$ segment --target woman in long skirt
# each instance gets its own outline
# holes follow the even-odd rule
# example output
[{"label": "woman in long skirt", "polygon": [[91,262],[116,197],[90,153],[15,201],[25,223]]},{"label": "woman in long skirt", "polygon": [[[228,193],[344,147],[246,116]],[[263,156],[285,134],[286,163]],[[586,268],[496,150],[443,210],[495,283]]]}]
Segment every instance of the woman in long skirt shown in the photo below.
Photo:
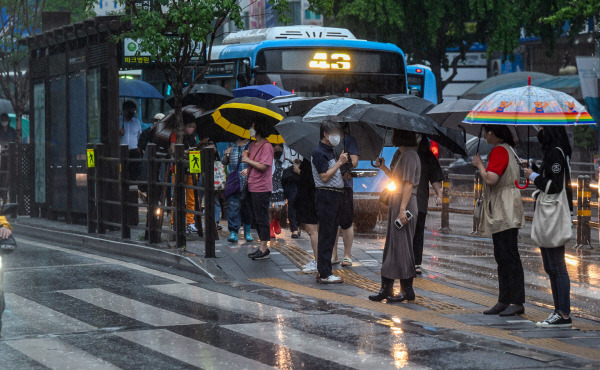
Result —
[{"label": "woman in long skirt", "polygon": [[[368,297],[373,301],[381,301],[386,298],[388,302],[412,301],[416,298],[412,285],[416,274],[413,248],[413,244],[418,212],[416,194],[419,182],[421,168],[419,156],[416,149],[417,145],[416,134],[412,132],[395,129],[392,138],[392,144],[398,148],[393,158],[389,168],[385,165],[383,157],[376,160],[376,166],[383,170],[391,181],[395,182],[396,188],[395,192],[390,191],[389,204],[388,228],[385,243],[381,273],[382,284],[380,290],[377,294]],[[393,296],[393,285],[395,279],[400,279],[402,290],[399,296]],[[396,223],[400,223],[403,227],[398,227]]]}]

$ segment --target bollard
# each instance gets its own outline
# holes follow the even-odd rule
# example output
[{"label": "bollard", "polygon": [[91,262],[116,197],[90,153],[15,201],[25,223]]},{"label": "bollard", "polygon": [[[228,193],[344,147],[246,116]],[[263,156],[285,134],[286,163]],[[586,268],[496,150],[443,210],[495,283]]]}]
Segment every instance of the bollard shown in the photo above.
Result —
[{"label": "bollard", "polygon": [[218,240],[218,233],[215,221],[215,205],[214,176],[214,162],[215,152],[213,148],[206,148],[202,150],[202,164],[204,179],[205,206],[204,210],[205,228],[205,258],[215,258],[215,240]]},{"label": "bollard", "polygon": [[441,216],[441,226],[439,231],[443,233],[447,233],[451,232],[449,221],[450,186],[447,170],[444,170],[444,179],[442,183],[443,189],[442,207]]},{"label": "bollard", "polygon": [[160,186],[156,185],[158,178],[158,174],[160,167],[156,161],[157,145],[153,143],[149,143],[146,148],[146,153],[148,173],[147,180],[147,225],[148,229],[146,231],[147,239],[149,244],[156,244],[160,242],[160,232],[157,230],[160,228],[158,224],[161,213],[159,206],[157,197],[160,192]]},{"label": "bollard", "polygon": [[185,236],[186,220],[185,189],[183,186],[185,182],[185,166],[183,162],[184,148],[184,144],[176,144],[175,147],[174,157],[175,161],[175,171],[174,192],[173,190],[175,207],[174,216],[174,223],[176,235],[176,247],[185,249],[186,245],[186,234]]},{"label": "bollard", "polygon": [[[88,233],[91,234],[96,232],[95,211],[95,185],[94,181],[95,163],[95,153],[93,152],[94,144],[88,142],[86,149],[87,149],[86,153],[87,161],[88,165],[86,166],[87,170],[86,176],[87,184],[87,194],[88,198],[87,213],[87,225]],[[94,166],[90,168],[90,164],[94,164]],[[91,152],[87,151],[91,150]]]},{"label": "bollard", "polygon": [[[474,179],[474,196],[473,205],[475,210],[477,202],[480,198],[482,193],[483,186],[482,185],[482,179],[479,171],[476,171]],[[480,235],[479,227],[480,223],[480,219],[476,218],[474,212],[473,221],[473,226],[472,230],[471,235]]]},{"label": "bollard", "polygon": [[95,157],[95,168],[94,175],[95,189],[95,193],[94,202],[96,206],[96,232],[99,234],[104,234],[106,230],[102,221],[103,221],[104,206],[101,202],[103,194],[103,189],[102,178],[104,144],[99,143],[95,145],[94,149]]},{"label": "bollard", "polygon": [[591,207],[590,205],[591,199],[590,176],[579,176],[578,181],[578,202],[581,198],[581,203],[578,203],[577,213],[578,216],[577,239],[576,249],[592,249],[591,244],[591,229],[590,225],[591,217]]}]

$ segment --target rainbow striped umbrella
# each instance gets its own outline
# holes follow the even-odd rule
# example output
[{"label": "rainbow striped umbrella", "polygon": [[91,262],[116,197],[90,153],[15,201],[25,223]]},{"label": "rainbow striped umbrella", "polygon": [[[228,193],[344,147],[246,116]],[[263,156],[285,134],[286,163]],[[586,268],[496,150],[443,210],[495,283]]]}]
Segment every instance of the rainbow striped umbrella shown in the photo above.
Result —
[{"label": "rainbow striped umbrella", "polygon": [[468,124],[509,125],[532,125],[536,126],[553,125],[595,125],[593,118],[577,100],[567,94],[561,92],[528,85],[523,87],[498,91],[489,95],[473,108],[462,122]]}]

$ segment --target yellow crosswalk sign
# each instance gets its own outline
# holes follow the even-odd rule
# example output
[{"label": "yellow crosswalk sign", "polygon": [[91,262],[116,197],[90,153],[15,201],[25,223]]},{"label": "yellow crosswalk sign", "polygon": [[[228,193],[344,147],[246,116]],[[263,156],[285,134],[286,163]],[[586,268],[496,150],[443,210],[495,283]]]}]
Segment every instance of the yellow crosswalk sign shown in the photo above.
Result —
[{"label": "yellow crosswalk sign", "polygon": [[94,149],[87,149],[87,162],[88,168],[94,168],[95,166],[95,156]]},{"label": "yellow crosswalk sign", "polygon": [[190,151],[189,154],[189,163],[190,173],[201,173],[201,160],[200,151]]}]

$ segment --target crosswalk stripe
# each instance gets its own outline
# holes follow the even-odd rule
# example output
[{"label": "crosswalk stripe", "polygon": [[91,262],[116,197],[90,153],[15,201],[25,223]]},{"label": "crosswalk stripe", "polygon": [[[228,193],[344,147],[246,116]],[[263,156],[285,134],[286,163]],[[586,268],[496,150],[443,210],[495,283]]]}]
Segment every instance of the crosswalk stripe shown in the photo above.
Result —
[{"label": "crosswalk stripe", "polygon": [[64,370],[74,369],[99,370],[114,370],[119,368],[78,348],[54,338],[34,338],[32,339],[25,339],[6,341],[6,344],[45,366],[51,369]]},{"label": "crosswalk stripe", "polygon": [[145,267],[135,263],[126,262],[116,259],[83,252],[71,249],[59,247],[58,246],[37,242],[27,239],[24,243],[44,248],[58,251],[91,259],[101,261],[107,263],[119,265],[124,267],[167,279],[180,283],[184,283],[189,284],[196,283],[195,281],[182,277],[168,273]]},{"label": "crosswalk stripe", "polygon": [[272,343],[300,352],[346,366],[361,369],[395,369],[399,367],[418,368],[425,368],[408,363],[406,359],[408,355],[405,348],[394,353],[394,357],[375,353],[366,353],[346,344],[276,324],[277,323],[259,323],[224,325],[223,327],[241,334]]},{"label": "crosswalk stripe", "polygon": [[186,363],[206,369],[248,369],[257,370],[274,368],[259,362],[227,351],[219,348],[172,332],[164,329],[157,329],[155,330],[141,330],[122,332],[115,334],[120,337]]},{"label": "crosswalk stripe", "polygon": [[37,329],[44,334],[57,334],[88,331],[97,329],[93,326],[30,300],[13,293],[6,293],[5,296],[7,306],[13,314],[21,318],[24,323]]},{"label": "crosswalk stripe", "polygon": [[259,318],[267,318],[280,317],[285,318],[302,317],[303,314],[289,310],[247,300],[208,290],[195,286],[184,284],[166,284],[164,285],[154,285],[149,287],[162,293],[198,303],[218,308],[229,311],[236,312]]},{"label": "crosswalk stripe", "polygon": [[182,315],[119,295],[98,288],[88,289],[64,290],[59,292],[80,300],[91,304],[151,325],[158,326],[186,325],[201,324],[204,322]]}]

